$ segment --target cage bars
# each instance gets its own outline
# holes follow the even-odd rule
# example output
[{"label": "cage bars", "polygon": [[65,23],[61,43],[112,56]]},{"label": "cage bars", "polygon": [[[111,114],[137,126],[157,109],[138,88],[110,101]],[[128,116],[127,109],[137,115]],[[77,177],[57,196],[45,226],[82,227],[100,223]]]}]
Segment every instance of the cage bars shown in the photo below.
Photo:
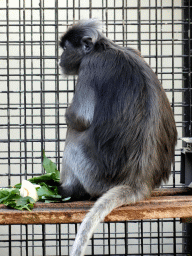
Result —
[{"label": "cage bars", "polygon": [[[18,1],[18,6],[14,7],[11,0],[1,0],[6,3],[0,7],[0,12],[5,11],[6,20],[0,20],[0,28],[6,27],[6,39],[0,42],[0,47],[6,45],[6,55],[1,56],[1,60],[6,62],[6,66],[1,66],[0,71],[7,70],[2,75],[2,82],[6,82],[6,88],[1,88],[1,93],[6,99],[6,103],[0,103],[0,113],[6,111],[7,123],[0,124],[1,132],[6,128],[7,137],[0,138],[0,143],[7,145],[6,154],[1,152],[2,168],[8,165],[7,172],[0,172],[0,176],[6,181],[6,186],[12,185],[15,178],[31,177],[35,175],[41,175],[43,170],[39,168],[43,147],[48,152],[48,156],[54,159],[60,169],[63,146],[65,139],[63,135],[66,125],[63,117],[64,111],[70,102],[75,85],[75,78],[61,78],[57,63],[59,52],[57,42],[61,33],[65,31],[67,27],[75,21],[84,18],[83,11],[88,11],[86,18],[94,17],[96,11],[100,12],[100,18],[104,21],[106,28],[105,34],[119,44],[140,49],[142,54],[158,75],[168,95],[177,119],[177,127],[184,129],[186,136],[191,136],[191,76],[190,51],[191,1],[186,0],[182,2],[178,0],[169,1],[166,7],[163,0],[148,0],[148,5],[144,6],[144,2],[139,0],[131,4],[128,0],[116,1],[101,0],[97,6],[90,0],[84,6],[85,1],[52,1],[50,5],[44,0],[38,2],[41,6],[37,5],[37,1]],[[184,255],[184,251],[177,249],[186,231],[179,229],[180,225],[178,220],[154,220],[139,222],[129,222],[123,223],[123,233],[119,233],[118,228],[121,223],[115,223],[115,233],[113,229],[113,224],[104,224],[102,246],[97,246],[97,241],[102,240],[96,232],[90,244],[90,253],[97,255],[98,249],[102,247],[105,254],[130,255],[170,255]],[[37,233],[37,225],[19,227],[19,236],[15,234],[15,226],[8,226],[7,233],[1,236],[7,239],[4,245],[0,244],[0,253],[6,244],[8,254],[12,256],[19,247],[20,255],[36,255],[38,247],[45,256],[51,249],[55,249],[55,254],[62,255],[67,255],[74,238],[71,234],[71,225],[65,225],[57,224],[51,235],[48,231],[49,225],[41,226]],[[175,160],[176,164],[173,169],[172,183],[167,186],[178,186],[179,160]],[[185,96],[180,103],[176,96],[178,92]],[[46,54],[46,47],[54,50],[54,54]],[[20,96],[18,101],[12,101],[12,94]],[[18,130],[20,134],[16,137],[12,136],[12,132]],[[18,46],[19,52],[12,53],[11,49]],[[183,109],[183,120],[180,119],[179,109]],[[46,99],[54,95],[54,101],[48,102]],[[171,232],[167,232],[166,225],[172,226]],[[52,10],[54,14],[54,22],[51,15],[46,16]],[[19,83],[19,87],[15,89],[12,83]],[[11,13],[18,12],[18,20]],[[46,137],[46,135],[54,130],[54,135]],[[16,61],[19,66],[13,66],[11,61]],[[53,66],[47,66],[51,61],[55,61]],[[176,60],[183,60],[184,67]],[[19,122],[13,123],[14,118],[19,118]],[[13,146],[19,143],[19,147],[13,150]],[[65,16],[59,13],[65,9]],[[137,231],[133,230],[134,225],[138,226]],[[48,245],[55,240],[55,246]],[[176,150],[176,158],[181,151]],[[40,53],[37,52],[35,46],[39,47]],[[51,84],[51,88],[47,86],[48,80]],[[183,12],[183,17],[176,16]],[[176,37],[179,33],[184,38]],[[171,247],[171,251],[167,251],[168,246]],[[143,16],[148,14],[148,20]],[[47,114],[47,110],[54,111]],[[166,47],[171,50],[166,52]],[[40,131],[40,136],[35,133]],[[39,61],[39,67],[35,64]],[[183,82],[183,88],[179,85]],[[42,235],[37,237],[38,232]],[[183,29],[178,29],[179,25]],[[178,49],[182,48],[182,52]]]}]

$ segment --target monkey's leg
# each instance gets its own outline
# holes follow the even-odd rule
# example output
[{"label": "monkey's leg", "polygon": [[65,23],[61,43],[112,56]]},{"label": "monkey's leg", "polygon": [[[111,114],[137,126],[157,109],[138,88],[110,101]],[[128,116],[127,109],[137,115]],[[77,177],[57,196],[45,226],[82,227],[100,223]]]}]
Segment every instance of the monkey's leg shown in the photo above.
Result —
[{"label": "monkey's leg", "polygon": [[143,186],[138,190],[133,191],[130,187],[123,185],[122,186],[118,186],[111,189],[107,192],[99,199],[98,200],[90,211],[86,216],[81,225],[79,229],[74,243],[71,251],[70,256],[82,256],[84,255],[87,244],[93,233],[98,224],[114,209],[125,204],[135,203],[135,202],[143,199],[150,194],[149,190],[147,186]]}]

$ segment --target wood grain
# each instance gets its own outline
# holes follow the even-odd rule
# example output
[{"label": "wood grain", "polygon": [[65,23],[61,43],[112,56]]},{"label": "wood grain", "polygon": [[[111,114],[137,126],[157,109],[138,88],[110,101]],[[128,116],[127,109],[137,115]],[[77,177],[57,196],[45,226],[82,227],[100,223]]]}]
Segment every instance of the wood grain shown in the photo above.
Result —
[{"label": "wood grain", "polygon": [[[139,220],[169,218],[190,218],[192,215],[192,196],[191,189],[167,189],[165,190],[155,190],[150,198],[132,205],[126,205],[113,210],[105,219],[104,221],[108,222],[112,222],[132,220]],[[31,212],[27,211],[22,211],[10,209],[3,205],[0,205],[0,225],[11,224],[45,224],[68,223],[77,223],[82,222],[86,214],[93,205],[95,203],[91,201],[84,201],[82,202],[51,203],[48,204],[44,203],[36,203],[34,208]]]}]

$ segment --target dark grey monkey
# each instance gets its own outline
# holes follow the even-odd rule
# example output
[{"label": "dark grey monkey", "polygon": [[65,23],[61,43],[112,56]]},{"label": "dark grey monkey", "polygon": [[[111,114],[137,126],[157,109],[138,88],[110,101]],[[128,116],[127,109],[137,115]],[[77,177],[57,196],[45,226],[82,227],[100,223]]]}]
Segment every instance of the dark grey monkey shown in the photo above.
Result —
[{"label": "dark grey monkey", "polygon": [[174,156],[174,150],[177,138],[177,132],[172,111],[166,95],[155,74],[138,52],[130,48],[124,48],[117,45],[108,39],[100,32],[97,20],[88,20],[74,25],[68,29],[61,39],[60,45],[64,50],[61,56],[60,65],[64,74],[69,75],[78,75],[76,90],[72,103],[66,112],[66,120],[68,127],[63,159],[63,165],[61,175],[61,193],[65,196],[70,196],[75,199],[84,199],[88,197],[100,197],[85,218],[80,227],[70,255],[75,256],[83,256],[86,246],[98,223],[115,208],[125,204],[132,203],[150,196],[151,190],[168,180],[171,170],[171,166]]}]

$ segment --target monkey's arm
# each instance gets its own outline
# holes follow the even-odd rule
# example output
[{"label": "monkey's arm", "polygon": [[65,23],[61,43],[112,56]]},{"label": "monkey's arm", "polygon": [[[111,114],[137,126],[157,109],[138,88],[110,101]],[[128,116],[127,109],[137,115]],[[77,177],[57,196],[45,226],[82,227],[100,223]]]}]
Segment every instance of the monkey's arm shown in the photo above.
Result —
[{"label": "monkey's arm", "polygon": [[92,122],[94,114],[95,104],[95,95],[94,91],[89,84],[90,83],[86,83],[85,78],[84,80],[79,77],[78,82],[76,88],[76,90],[72,103],[66,112],[66,119],[67,125],[74,129],[78,131],[83,131],[89,128]]}]

